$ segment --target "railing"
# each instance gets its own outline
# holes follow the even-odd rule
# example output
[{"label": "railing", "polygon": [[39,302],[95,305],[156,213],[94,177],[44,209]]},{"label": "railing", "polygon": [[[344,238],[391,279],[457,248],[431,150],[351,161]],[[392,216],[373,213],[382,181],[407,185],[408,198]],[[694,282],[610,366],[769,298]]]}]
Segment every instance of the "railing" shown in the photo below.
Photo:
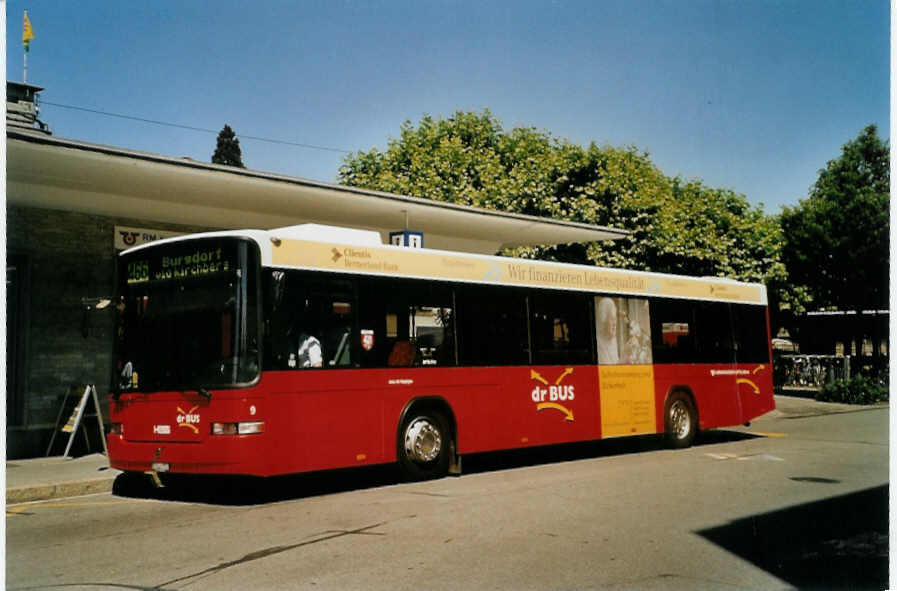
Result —
[{"label": "railing", "polygon": [[774,364],[774,383],[776,388],[804,388],[817,389],[828,383],[841,379],[850,379],[850,358],[845,356],[796,354],[789,354],[776,357]]}]

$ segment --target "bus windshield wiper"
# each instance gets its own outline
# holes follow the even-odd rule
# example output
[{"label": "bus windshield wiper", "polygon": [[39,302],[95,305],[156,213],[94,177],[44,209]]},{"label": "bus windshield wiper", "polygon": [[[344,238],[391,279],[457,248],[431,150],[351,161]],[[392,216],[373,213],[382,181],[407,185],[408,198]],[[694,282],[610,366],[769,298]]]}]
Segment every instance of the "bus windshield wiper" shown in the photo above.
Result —
[{"label": "bus windshield wiper", "polygon": [[199,387],[197,390],[198,394],[199,394],[211,401],[212,395],[209,391],[203,387]]}]

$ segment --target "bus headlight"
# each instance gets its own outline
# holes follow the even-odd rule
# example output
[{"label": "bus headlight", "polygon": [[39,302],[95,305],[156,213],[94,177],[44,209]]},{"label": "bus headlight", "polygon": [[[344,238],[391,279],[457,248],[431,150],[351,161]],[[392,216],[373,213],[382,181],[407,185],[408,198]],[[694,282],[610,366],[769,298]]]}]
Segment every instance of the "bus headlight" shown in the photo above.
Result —
[{"label": "bus headlight", "polygon": [[254,422],[243,422],[237,423],[237,433],[241,435],[252,434],[257,434],[264,433],[264,422],[260,421]]},{"label": "bus headlight", "polygon": [[255,421],[253,422],[239,422],[233,423],[215,422],[211,423],[211,435],[243,435],[264,433],[264,421]]},{"label": "bus headlight", "polygon": [[123,436],[123,423],[118,422],[114,422],[110,424],[110,432],[109,430],[110,435],[114,435]]}]

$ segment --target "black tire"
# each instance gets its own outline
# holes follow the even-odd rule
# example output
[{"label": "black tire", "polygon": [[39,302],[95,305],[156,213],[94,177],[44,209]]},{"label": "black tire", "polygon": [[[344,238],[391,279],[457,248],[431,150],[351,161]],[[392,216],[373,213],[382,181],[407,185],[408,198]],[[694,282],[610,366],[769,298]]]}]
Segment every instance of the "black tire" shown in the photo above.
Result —
[{"label": "black tire", "polygon": [[403,420],[398,433],[397,448],[398,465],[403,475],[407,480],[416,481],[440,478],[447,475],[452,445],[452,435],[446,419],[439,411],[427,409],[419,410],[412,409]]},{"label": "black tire", "polygon": [[683,392],[673,392],[669,397],[666,403],[664,414],[665,437],[667,444],[670,448],[678,449],[690,447],[694,441],[698,428],[698,419],[697,412],[691,398]]}]

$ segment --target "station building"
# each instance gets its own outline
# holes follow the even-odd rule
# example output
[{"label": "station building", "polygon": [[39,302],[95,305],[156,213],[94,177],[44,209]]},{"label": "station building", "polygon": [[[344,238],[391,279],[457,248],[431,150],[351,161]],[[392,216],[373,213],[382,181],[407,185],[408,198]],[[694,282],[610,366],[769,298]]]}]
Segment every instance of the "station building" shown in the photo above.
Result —
[{"label": "station building", "polygon": [[114,306],[103,307],[101,301],[110,299],[115,286],[115,255],[125,248],[164,237],[193,232],[245,228],[266,229],[312,223],[376,230],[387,243],[390,233],[412,229],[423,234],[426,248],[493,254],[505,247],[618,239],[626,232],[597,226],[480,209],[332,184],[55,137],[49,125],[38,118],[38,86],[7,82],[7,287],[7,459],[44,456],[66,394],[82,392],[87,384],[95,384],[102,400],[106,400],[113,378]]}]

